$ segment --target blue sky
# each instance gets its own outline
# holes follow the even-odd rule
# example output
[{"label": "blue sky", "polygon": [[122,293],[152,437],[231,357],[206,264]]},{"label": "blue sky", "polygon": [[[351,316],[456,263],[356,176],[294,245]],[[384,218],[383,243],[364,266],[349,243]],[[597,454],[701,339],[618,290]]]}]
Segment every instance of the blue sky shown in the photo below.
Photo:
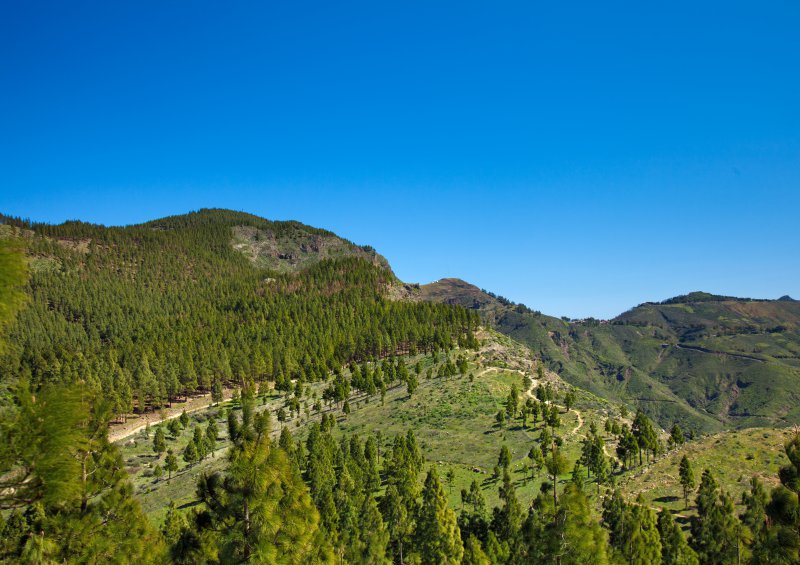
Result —
[{"label": "blue sky", "polygon": [[296,219],[378,248],[403,280],[425,282],[454,275],[553,315],[610,317],[640,302],[697,290],[758,297],[800,296],[800,5],[796,2],[675,2],[668,4],[599,2],[341,2],[119,2],[45,3],[12,1],[3,3],[0,38],[0,212],[55,222],[76,218],[107,224],[126,224],[205,207],[237,208],[275,219]]}]

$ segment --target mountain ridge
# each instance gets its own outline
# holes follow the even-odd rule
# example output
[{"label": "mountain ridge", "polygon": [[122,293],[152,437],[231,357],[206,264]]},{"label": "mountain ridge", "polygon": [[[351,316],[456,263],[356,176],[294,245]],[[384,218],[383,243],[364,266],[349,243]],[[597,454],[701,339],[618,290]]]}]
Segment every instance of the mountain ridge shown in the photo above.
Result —
[{"label": "mountain ridge", "polygon": [[607,398],[629,402],[640,407],[666,427],[676,421],[689,428],[712,431],[731,426],[786,425],[800,421],[793,399],[800,398],[800,304],[795,301],[723,297],[706,293],[692,293],[663,301],[643,303],[609,320],[572,320],[548,316],[484,291],[460,279],[443,279],[421,287],[421,294],[431,300],[453,303],[478,310],[485,322],[501,332],[528,345],[549,367],[569,382]]},{"label": "mountain ridge", "polygon": [[[175,277],[176,285],[214,275],[221,283],[227,276],[261,281],[256,283],[260,287],[267,283],[259,272],[296,276],[328,259],[359,258],[383,270],[381,292],[390,301],[448,303],[479,313],[487,325],[527,345],[549,368],[569,383],[615,401],[638,405],[665,427],[679,421],[686,428],[715,431],[726,427],[788,425],[800,421],[800,302],[791,300],[755,300],[695,292],[657,302],[645,302],[609,320],[577,320],[549,316],[452,276],[426,285],[402,284],[392,272],[387,261],[369,246],[358,246],[328,231],[291,221],[275,222],[246,213],[211,208],[125,227],[105,227],[72,220],[57,226],[0,216],[0,220],[20,230],[35,230],[36,237],[49,238],[58,245],[50,245],[43,239],[37,242],[31,257],[32,270],[64,274],[86,272],[87,265],[103,261],[119,278],[151,277],[154,285],[165,285],[163,276]],[[135,249],[122,253],[118,246],[149,246],[160,250],[160,256],[142,254]],[[219,268],[232,272],[220,278]],[[208,244],[196,240],[202,232]]]}]

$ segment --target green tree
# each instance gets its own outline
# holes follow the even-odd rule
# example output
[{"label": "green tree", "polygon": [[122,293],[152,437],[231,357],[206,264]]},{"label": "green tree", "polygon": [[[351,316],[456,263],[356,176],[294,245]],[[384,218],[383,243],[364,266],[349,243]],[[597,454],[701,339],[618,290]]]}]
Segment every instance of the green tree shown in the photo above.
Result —
[{"label": "green tree", "polygon": [[34,397],[23,383],[15,391],[13,404],[6,407],[0,425],[0,508],[23,508],[31,535],[23,545],[18,545],[6,559],[11,562],[110,562],[156,560],[162,558],[163,546],[159,536],[151,527],[135,499],[119,453],[107,438],[108,423],[114,408],[81,386],[55,386],[42,388]]},{"label": "green tree", "polygon": [[739,544],[739,531],[740,525],[734,514],[734,504],[728,495],[720,491],[716,481],[709,470],[705,470],[702,475],[696,501],[697,509],[697,515],[691,518],[691,536],[690,544],[695,551],[701,563],[722,564],[737,563],[740,551]]},{"label": "green tree", "polygon": [[450,493],[452,493],[452,489],[454,485],[456,477],[455,471],[452,467],[448,469],[445,475],[445,479],[448,485],[448,489]]},{"label": "green tree", "polygon": [[543,468],[545,463],[545,459],[542,453],[542,448],[538,445],[534,444],[531,448],[529,452],[528,457],[530,461],[531,475],[531,479],[533,479],[538,475],[539,471]]},{"label": "green tree", "polygon": [[418,388],[418,381],[415,375],[410,374],[406,381],[407,393],[410,398]]},{"label": "green tree", "polygon": [[512,459],[511,453],[506,444],[503,444],[499,453],[498,460],[498,466],[507,471],[511,465]]},{"label": "green tree", "polygon": [[[783,447],[789,463],[781,467],[778,474],[781,484],[772,491],[766,509],[768,519],[768,527],[756,541],[753,548],[753,562],[758,563],[800,563],[800,503],[798,497],[800,493],[800,434],[795,434]],[[755,501],[750,504],[756,508],[760,502]],[[754,498],[760,498],[759,494]]]},{"label": "green tree", "polygon": [[404,547],[409,540],[413,529],[413,520],[395,485],[390,484],[387,488],[386,492],[381,502],[381,509],[387,528],[389,535],[389,544],[400,563],[404,563]]},{"label": "green tree", "polygon": [[167,429],[172,437],[176,439],[180,436],[182,428],[180,421],[174,418],[168,421],[167,425]]},{"label": "green tree", "polygon": [[181,537],[189,528],[189,524],[184,513],[178,509],[174,501],[170,501],[161,529],[162,535],[169,546],[175,545]]},{"label": "green tree", "polygon": [[547,523],[544,529],[542,548],[545,553],[536,562],[565,565],[584,565],[588,563],[602,565],[608,563],[608,550],[605,532],[591,514],[587,497],[573,484],[568,484],[565,488],[560,505],[556,511],[551,522]]},{"label": "green tree", "polygon": [[502,501],[503,505],[494,509],[491,525],[491,529],[500,541],[508,546],[509,549],[512,553],[516,551],[516,547],[519,541],[518,537],[522,520],[522,509],[518,500],[516,494],[511,478],[508,472],[504,470],[503,481],[499,489],[500,500]]},{"label": "green tree", "polygon": [[228,457],[229,463],[225,472],[202,476],[198,483],[197,496],[205,506],[202,519],[198,521],[202,528],[216,535],[220,560],[224,562],[301,563],[311,559],[330,558],[330,550],[319,529],[319,515],[312,502],[307,488],[290,464],[287,455],[281,450],[273,447],[269,437],[268,419],[262,413],[254,416],[251,424],[245,426],[238,442],[231,447]]},{"label": "green tree", "polygon": [[685,503],[685,507],[688,508],[688,495],[695,487],[695,482],[694,473],[691,464],[685,454],[681,460],[679,466],[679,473],[680,483],[683,489]]},{"label": "green tree", "polygon": [[209,452],[210,452],[213,458],[219,435],[218,427],[215,420],[212,417],[208,422],[205,432],[206,445]]},{"label": "green tree", "polygon": [[212,401],[212,405],[215,405],[223,401],[223,387],[221,382],[219,379],[215,379],[212,383],[211,393]]},{"label": "green tree", "polygon": [[673,444],[677,446],[683,445],[685,442],[685,437],[681,428],[676,422],[672,428],[670,434],[670,438]]},{"label": "green tree", "polygon": [[641,498],[631,506],[628,532],[628,539],[624,551],[626,561],[632,565],[648,565],[652,563],[657,563],[661,560],[662,548],[660,535],[657,525],[657,517],[654,511],[644,504]]},{"label": "green tree", "polygon": [[637,442],[639,460],[639,464],[642,465],[641,450],[644,450],[649,461],[651,454],[655,455],[659,452],[661,448],[658,437],[652,422],[642,410],[638,410],[635,416],[631,430]]},{"label": "green tree", "polygon": [[[0,240],[0,335],[4,332],[9,324],[13,321],[18,311],[27,300],[24,289],[28,276],[27,265],[24,258],[24,249],[22,243],[3,236]],[[5,340],[0,340],[0,354],[4,351]]]},{"label": "green tree", "polygon": [[183,451],[183,458],[185,462],[191,466],[192,465],[199,460],[196,443],[193,440],[188,442]]},{"label": "green tree", "polygon": [[552,483],[553,491],[553,498],[554,506],[558,508],[557,486],[559,476],[568,471],[568,461],[564,455],[560,452],[559,448],[554,446],[550,454],[546,459],[545,464]]},{"label": "green tree", "polygon": [[564,400],[564,404],[567,411],[571,410],[571,409],[575,402],[576,398],[575,392],[571,389],[565,393]]},{"label": "green tree", "polygon": [[679,525],[675,523],[671,513],[667,510],[662,508],[658,515],[658,520],[657,524],[661,542],[661,561],[662,565],[698,565],[698,560],[696,554],[689,546]]},{"label": "green tree", "polygon": [[431,469],[428,473],[423,490],[421,503],[414,535],[415,549],[423,563],[452,564],[460,564],[463,553],[463,546],[455,515],[448,505],[445,494],[435,469]]},{"label": "green tree", "polygon": [[470,535],[464,544],[464,552],[462,560],[462,565],[491,565],[491,561],[482,548],[480,540],[473,535]]},{"label": "green tree", "polygon": [[168,479],[171,479],[171,475],[178,470],[178,460],[171,449],[167,450],[167,455],[165,459],[165,469],[168,473]]},{"label": "green tree", "polygon": [[473,536],[485,540],[488,532],[488,523],[486,517],[486,503],[479,484],[476,480],[473,480],[468,489],[462,489],[461,493],[462,507],[462,511],[458,519],[458,523],[463,539]]},{"label": "green tree", "polygon": [[164,431],[162,427],[158,426],[154,435],[153,444],[153,451],[158,455],[166,451],[166,443]]},{"label": "green tree", "polygon": [[505,406],[506,414],[510,420],[516,416],[518,407],[519,399],[519,391],[516,384],[512,384]]},{"label": "green tree", "polygon": [[390,563],[386,556],[387,545],[389,540],[389,533],[372,495],[366,495],[360,508],[357,532],[357,540],[354,547],[358,562],[380,565]]}]

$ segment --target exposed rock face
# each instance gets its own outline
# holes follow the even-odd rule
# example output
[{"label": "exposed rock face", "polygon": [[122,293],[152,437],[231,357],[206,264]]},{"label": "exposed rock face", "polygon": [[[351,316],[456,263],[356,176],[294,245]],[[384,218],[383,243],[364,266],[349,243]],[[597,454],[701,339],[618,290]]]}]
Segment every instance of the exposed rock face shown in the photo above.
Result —
[{"label": "exposed rock face", "polygon": [[232,228],[232,244],[235,249],[243,254],[258,266],[279,272],[296,272],[324,259],[355,256],[369,261],[374,264],[389,268],[388,262],[371,248],[356,245],[329,232],[317,233],[300,224],[292,222],[275,222],[277,229],[247,225],[236,226]]}]

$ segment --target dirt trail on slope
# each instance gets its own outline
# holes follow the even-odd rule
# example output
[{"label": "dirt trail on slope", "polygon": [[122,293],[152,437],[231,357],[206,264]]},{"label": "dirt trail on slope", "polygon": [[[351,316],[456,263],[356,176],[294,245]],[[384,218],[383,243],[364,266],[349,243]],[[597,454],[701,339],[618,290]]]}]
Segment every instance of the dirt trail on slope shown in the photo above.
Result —
[{"label": "dirt trail on slope", "polygon": [[[129,417],[125,423],[111,423],[109,427],[108,438],[110,442],[118,442],[133,435],[149,426],[153,426],[180,416],[183,411],[191,413],[208,408],[212,404],[211,393],[191,397],[185,402],[173,402],[171,407],[155,412],[149,412],[142,415]],[[232,397],[234,389],[224,389],[222,399],[227,400]]]},{"label": "dirt trail on slope", "polygon": [[582,416],[579,411],[575,409],[571,409],[570,411],[576,414],[578,422],[576,426],[571,432],[572,435],[578,434],[577,433],[584,424],[584,421]]}]

